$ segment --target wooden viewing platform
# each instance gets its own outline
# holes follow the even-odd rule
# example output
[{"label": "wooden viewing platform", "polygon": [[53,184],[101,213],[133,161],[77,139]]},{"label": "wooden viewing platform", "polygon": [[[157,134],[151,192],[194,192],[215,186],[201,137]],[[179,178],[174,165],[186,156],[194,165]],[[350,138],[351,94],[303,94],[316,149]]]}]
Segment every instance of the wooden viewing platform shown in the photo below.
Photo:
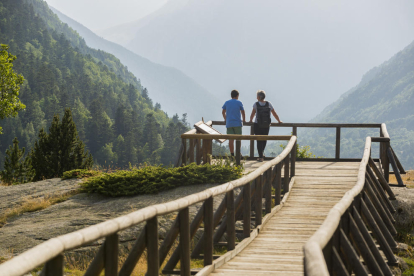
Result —
[{"label": "wooden viewing platform", "polygon": [[[104,241],[84,275],[89,276],[99,276],[104,271],[106,276],[126,276],[131,274],[141,257],[146,257],[148,268],[146,275],[153,276],[161,274],[168,275],[305,275],[309,276],[344,275],[392,275],[390,267],[399,264],[393,252],[397,247],[394,237],[397,233],[393,216],[396,211],[391,203],[395,196],[389,185],[390,166],[394,172],[399,186],[404,187],[400,174],[405,172],[390,144],[391,140],[384,124],[271,124],[271,127],[291,127],[293,136],[256,136],[260,140],[284,140],[288,142],[284,150],[276,157],[260,163],[254,161],[254,135],[219,135],[199,134],[196,128],[182,135],[182,144],[176,163],[177,167],[191,163],[203,164],[213,162],[212,139],[236,139],[236,164],[242,162],[240,154],[241,140],[250,140],[250,152],[246,165],[247,173],[241,178],[174,201],[147,207],[123,216],[48,240],[0,265],[0,276],[23,275],[43,265],[41,276],[64,276],[64,253],[99,240]],[[323,127],[336,128],[335,159],[296,159],[297,127]],[[379,137],[367,137],[361,159],[345,159],[340,157],[341,128],[379,128]],[[126,259],[122,264],[118,258],[119,232],[141,223],[145,223]],[[158,233],[158,217],[171,213],[178,214],[161,242]],[[371,158],[372,143],[380,143],[380,159]],[[222,256],[213,255],[215,247],[225,245],[228,251]],[[203,260],[203,268],[191,269],[191,260]],[[189,206],[199,205],[197,215],[190,217]],[[224,122],[210,122],[206,125],[220,125]],[[218,198],[221,203],[216,207],[213,201]]]}]

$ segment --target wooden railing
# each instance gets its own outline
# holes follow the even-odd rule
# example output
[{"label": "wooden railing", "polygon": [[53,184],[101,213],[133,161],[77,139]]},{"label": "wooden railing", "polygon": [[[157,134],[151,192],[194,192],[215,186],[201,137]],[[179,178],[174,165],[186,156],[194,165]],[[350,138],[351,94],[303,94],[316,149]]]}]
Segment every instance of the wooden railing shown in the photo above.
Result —
[{"label": "wooden railing", "polygon": [[[395,221],[392,214],[396,212],[390,201],[396,199],[388,183],[386,165],[389,161],[386,158],[395,156],[389,144],[390,140],[384,123],[381,127],[381,137],[367,137],[363,156],[359,169],[357,183],[331,210],[322,225],[308,241],[304,247],[304,257],[305,275],[311,276],[330,275],[383,275],[393,275],[388,265],[397,265],[397,260],[392,251],[398,246],[393,238],[397,233],[394,227]],[[371,142],[382,142],[380,149],[382,153],[380,160],[383,168],[379,168],[371,157]],[[383,258],[373,238],[377,241],[387,260]],[[398,174],[397,164],[392,164],[397,174]]]},{"label": "wooden railing", "polygon": [[[103,270],[106,276],[121,275],[131,275],[134,268],[146,249],[147,265],[147,275],[158,275],[162,264],[168,259],[162,271],[167,274],[189,275],[197,272],[190,269],[190,259],[204,259],[204,269],[198,272],[201,276],[207,274],[224,262],[226,258],[235,254],[245,247],[257,235],[262,223],[281,207],[282,193],[286,197],[293,182],[292,174],[289,169],[290,157],[296,156],[292,150],[296,142],[296,137],[292,136],[281,154],[244,177],[168,203],[150,206],[129,214],[94,225],[72,233],[53,238],[27,251],[0,265],[0,276],[22,275],[44,265],[41,275],[50,276],[63,276],[64,260],[64,252],[88,245],[100,239],[105,239],[84,275],[93,276],[99,276]],[[121,265],[118,258],[119,232],[144,222],[146,223],[120,270],[117,269]],[[158,233],[158,217],[175,212],[179,212],[160,247]],[[216,260],[213,251],[215,245],[224,245],[219,241],[225,233],[227,241],[226,245],[228,252]],[[190,248],[191,241],[203,222],[202,235],[191,252]],[[196,204],[202,204],[191,222],[189,214],[189,207]],[[214,212],[213,199],[219,196],[224,196],[220,204]],[[236,233],[240,233],[243,240],[236,246]],[[243,221],[242,229],[238,229],[236,224],[239,220]],[[251,226],[252,210],[254,214],[254,227]],[[180,270],[174,269],[180,261]],[[174,244],[178,238],[178,245],[174,250]],[[285,175],[282,181],[282,168]],[[271,194],[274,186],[275,193]]]},{"label": "wooden railing", "polygon": [[[348,162],[346,161],[355,162],[362,160],[358,158],[341,158],[340,154],[341,144],[341,129],[346,128],[371,128],[379,130],[380,137],[372,142],[380,142],[380,147],[379,160],[381,168],[383,169],[385,179],[389,182],[389,173],[395,173],[398,182],[398,186],[404,186],[400,174],[405,174],[405,171],[393,149],[390,144],[390,138],[385,124],[372,124],[362,123],[352,124],[330,123],[272,123],[269,127],[277,127],[292,128],[292,135],[298,136],[298,128],[336,128],[335,147],[335,158],[317,158],[297,159],[300,161],[337,161]],[[225,125],[225,121],[210,121],[207,123],[213,126],[220,125]],[[250,146],[250,158],[254,158],[254,141],[251,139]],[[250,127],[250,135],[253,135],[253,123],[244,123],[243,127]],[[393,172],[390,172],[389,168],[391,164]],[[196,130],[191,130],[195,133],[196,133]],[[296,153],[296,144],[294,150]],[[293,169],[293,175],[296,173]]]}]

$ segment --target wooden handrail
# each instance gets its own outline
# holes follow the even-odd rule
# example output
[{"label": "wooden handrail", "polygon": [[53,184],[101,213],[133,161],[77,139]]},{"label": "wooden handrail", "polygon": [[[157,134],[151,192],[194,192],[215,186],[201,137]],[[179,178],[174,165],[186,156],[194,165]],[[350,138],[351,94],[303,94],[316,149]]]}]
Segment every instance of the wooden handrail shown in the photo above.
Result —
[{"label": "wooden handrail", "polygon": [[292,135],[286,147],[279,156],[270,161],[265,163],[256,170],[241,178],[176,200],[161,204],[150,206],[120,217],[103,222],[80,230],[51,239],[36,246],[28,250],[8,261],[0,265],[0,276],[5,276],[22,275],[50,261],[59,256],[65,251],[77,248],[83,245],[92,243],[98,239],[112,237],[116,240],[118,232],[165,214],[180,211],[180,217],[187,219],[189,206],[205,201],[215,196],[225,194],[232,191],[236,188],[246,185],[260,177],[273,167],[286,160],[291,152],[296,142],[296,137]]},{"label": "wooden handrail", "polygon": [[218,139],[239,140],[287,140],[285,141],[290,140],[292,136],[286,135],[240,135],[218,134],[183,134],[182,133],[181,138],[186,139]]},{"label": "wooden handrail", "polygon": [[[399,174],[390,145],[390,139],[385,124],[381,124],[381,138],[367,136],[362,160],[359,167],[356,185],[344,195],[340,201],[332,208],[321,226],[307,242],[303,248],[304,252],[304,264],[305,276],[328,275],[334,271],[339,274],[348,275],[348,269],[364,274],[368,273],[362,264],[360,258],[352,247],[356,246],[371,274],[380,275],[393,275],[388,265],[394,265],[397,261],[392,251],[397,245],[392,236],[397,233],[393,225],[394,219],[391,214],[396,212],[389,200],[395,198],[386,178],[388,172],[385,167],[389,167],[388,156],[392,161],[398,178]],[[371,158],[371,142],[381,142],[381,148],[382,162],[384,166],[384,173],[380,170]],[[387,262],[385,262],[368,230],[368,225],[381,248],[387,258]],[[339,253],[342,249],[347,257],[348,267],[345,267],[343,259]],[[352,245],[347,238],[350,234],[355,241]],[[386,149],[389,155],[383,154]]]},{"label": "wooden handrail", "polygon": [[[271,123],[270,127],[301,127],[322,128],[334,128],[338,127],[345,128],[381,128],[381,124],[365,123],[357,123],[353,124],[341,123]],[[212,121],[212,125],[224,125],[227,124],[223,121]],[[246,122],[242,124],[244,125],[242,126],[253,126],[254,124],[255,123]]]},{"label": "wooden handrail", "polygon": [[371,145],[371,138],[367,136],[366,140],[363,157],[359,167],[357,182],[355,186],[345,194],[341,200],[331,209],[322,225],[308,241],[304,246],[305,264],[305,269],[306,275],[312,276],[315,275],[329,275],[328,269],[323,255],[322,250],[328,243],[337,229],[341,219],[341,217],[351,205],[355,197],[360,194],[364,187],[365,181],[366,169],[370,157]]}]

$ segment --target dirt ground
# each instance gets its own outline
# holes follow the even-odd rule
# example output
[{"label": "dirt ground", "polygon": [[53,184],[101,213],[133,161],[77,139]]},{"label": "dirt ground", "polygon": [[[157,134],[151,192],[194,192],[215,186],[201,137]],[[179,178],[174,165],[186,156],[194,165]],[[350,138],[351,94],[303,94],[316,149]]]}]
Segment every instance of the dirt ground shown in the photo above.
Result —
[{"label": "dirt ground", "polygon": [[[414,170],[409,170],[411,171],[407,171],[406,174],[401,175],[403,182],[409,188],[414,188]],[[390,175],[389,182],[393,184],[397,184],[397,179],[396,181],[395,175],[391,174]]]}]

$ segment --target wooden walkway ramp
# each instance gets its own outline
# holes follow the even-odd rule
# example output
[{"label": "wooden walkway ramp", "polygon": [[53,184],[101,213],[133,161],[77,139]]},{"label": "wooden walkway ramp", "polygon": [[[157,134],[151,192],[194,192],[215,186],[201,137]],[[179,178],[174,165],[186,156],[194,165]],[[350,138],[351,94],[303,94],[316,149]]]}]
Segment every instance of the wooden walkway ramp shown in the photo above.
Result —
[{"label": "wooden walkway ramp", "polygon": [[247,247],[231,260],[214,271],[211,275],[303,275],[303,247],[305,243],[321,225],[330,210],[343,196],[349,190],[354,187],[357,180],[359,162],[297,162],[295,179],[293,187],[285,204],[264,226],[257,237]]}]

